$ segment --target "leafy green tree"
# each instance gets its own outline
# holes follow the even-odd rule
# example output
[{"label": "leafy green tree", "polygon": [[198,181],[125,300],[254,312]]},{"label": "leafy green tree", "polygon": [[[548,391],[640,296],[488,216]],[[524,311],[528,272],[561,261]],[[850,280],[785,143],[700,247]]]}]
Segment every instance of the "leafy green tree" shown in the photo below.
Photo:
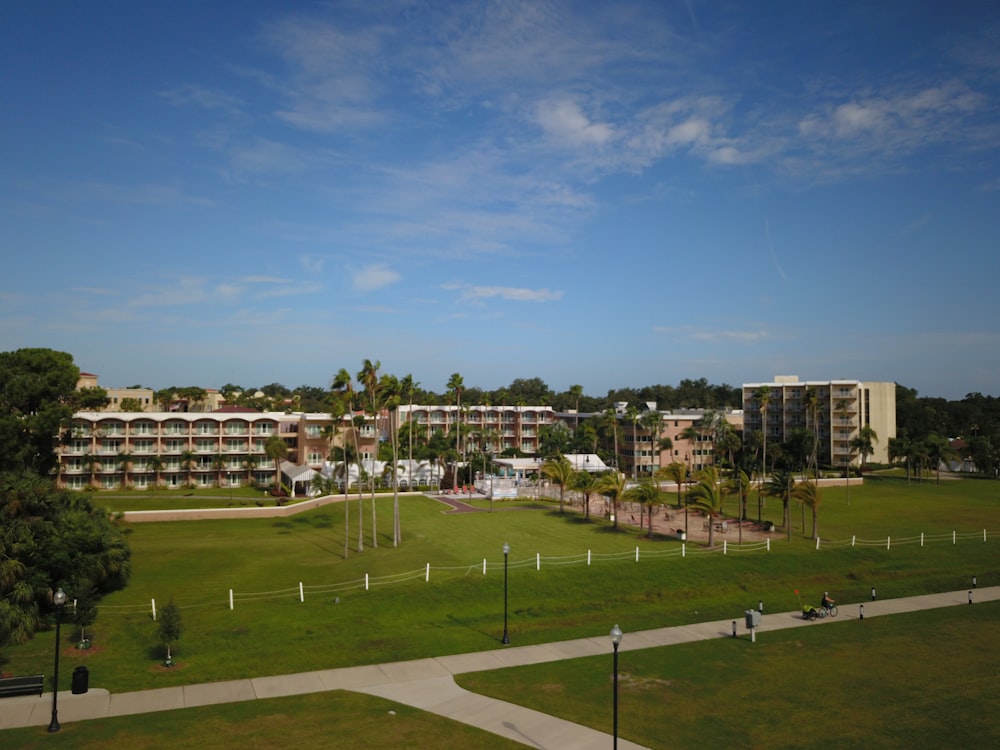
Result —
[{"label": "leafy green tree", "polygon": [[956,459],[958,454],[951,446],[950,442],[945,438],[939,435],[933,433],[924,440],[929,459],[936,472],[936,483],[940,485],[941,465],[947,463]]},{"label": "leafy green tree", "polygon": [[709,532],[708,547],[714,547],[714,519],[722,513],[724,497],[718,471],[713,465],[699,471],[695,476],[696,482],[686,493],[687,506],[691,506],[701,510],[708,516]]},{"label": "leafy green tree", "polygon": [[131,397],[124,397],[119,404],[119,411],[133,413],[141,412],[144,410],[142,402],[139,398]]},{"label": "leafy green tree", "polygon": [[69,402],[74,411],[99,411],[107,407],[111,403],[107,390],[98,386],[93,386],[76,389],[69,399]]},{"label": "leafy green tree", "polygon": [[61,434],[72,418],[75,391],[80,372],[70,354],[42,348],[32,348],[0,353],[0,471],[32,472],[45,477],[54,472],[58,463],[53,437]]},{"label": "leafy green tree", "polygon": [[566,488],[571,484],[574,476],[574,470],[571,464],[565,457],[560,455],[556,458],[545,462],[541,468],[542,474],[559,487],[559,510],[560,514],[564,513],[564,497]]},{"label": "leafy green tree", "polygon": [[739,499],[739,506],[738,543],[742,545],[742,522],[747,519],[747,504],[752,484],[752,480],[745,470],[734,468],[731,472],[730,476],[727,482],[726,490],[728,494],[735,494]]},{"label": "leafy green tree", "polygon": [[78,646],[82,648],[89,647],[90,641],[86,633],[86,628],[91,626],[96,621],[98,612],[97,605],[99,594],[89,581],[83,580],[78,584],[75,596],[75,603],[73,615],[73,621],[79,628]]},{"label": "leafy green tree", "polygon": [[130,554],[123,530],[113,525],[104,512],[95,509],[87,496],[55,488],[50,480],[31,475],[8,474],[0,475],[0,592],[0,646],[21,642],[31,637],[40,623],[40,614],[53,585],[59,585],[70,591],[81,591],[88,581],[100,595],[124,586],[131,575]]},{"label": "leafy green tree", "polygon": [[160,612],[158,618],[158,635],[160,643],[166,648],[166,655],[165,666],[173,666],[171,647],[180,639],[182,631],[182,619],[180,609],[172,598]]}]

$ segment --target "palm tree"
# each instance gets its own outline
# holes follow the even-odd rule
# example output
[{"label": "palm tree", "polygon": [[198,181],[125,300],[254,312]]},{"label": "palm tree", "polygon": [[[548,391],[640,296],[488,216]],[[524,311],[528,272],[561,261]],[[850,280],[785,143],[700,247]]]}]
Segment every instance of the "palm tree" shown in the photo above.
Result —
[{"label": "palm tree", "polygon": [[583,385],[575,384],[569,387],[568,392],[569,396],[574,399],[575,409],[574,431],[579,425],[579,403],[583,393]]},{"label": "palm tree", "polygon": [[687,491],[687,505],[693,506],[703,511],[708,516],[709,532],[708,547],[714,547],[714,517],[721,515],[724,497],[719,479],[718,471],[713,465],[699,471],[696,475],[696,484]]},{"label": "palm tree", "polygon": [[96,480],[96,473],[101,464],[100,458],[97,456],[88,452],[82,458],[83,465],[87,468],[89,475],[89,486],[95,486]]},{"label": "palm tree", "polygon": [[134,457],[133,454],[123,451],[116,456],[116,460],[120,463],[122,474],[121,488],[124,490],[128,488],[128,478],[130,469],[130,465]]},{"label": "palm tree", "polygon": [[154,474],[154,481],[152,491],[154,497],[156,489],[159,484],[160,474],[166,464],[163,459],[159,454],[154,454],[148,459],[147,464],[148,468],[152,470]]},{"label": "palm tree", "polygon": [[212,458],[212,468],[217,472],[216,481],[216,487],[222,487],[222,480],[223,470],[226,465],[226,460],[222,453],[217,452]]},{"label": "palm tree", "polygon": [[382,376],[380,383],[380,390],[383,395],[383,403],[390,412],[390,438],[392,453],[392,484],[394,501],[393,524],[393,539],[394,547],[398,547],[401,542],[401,531],[399,507],[398,474],[398,462],[399,410],[402,394],[400,381],[394,376],[386,374]]},{"label": "palm tree", "polygon": [[[358,504],[359,512],[358,551],[363,552],[363,491],[361,478],[363,473],[358,435],[360,426],[364,425],[364,419],[362,415],[360,423],[354,418],[354,401],[355,393],[351,375],[345,368],[341,368],[334,377],[331,385],[332,389],[340,393],[344,403],[345,416],[350,416],[350,423],[355,451],[355,458],[358,464]],[[345,515],[347,502],[347,489],[349,485],[349,474],[345,478]]]},{"label": "palm tree", "polygon": [[786,469],[777,469],[766,483],[765,492],[768,496],[780,498],[783,504],[783,520],[786,530],[786,537],[790,542],[790,518],[789,509],[795,482],[794,474]]},{"label": "palm tree", "polygon": [[542,474],[559,487],[559,510],[560,514],[564,513],[564,496],[566,487],[570,485],[574,476],[574,470],[571,464],[564,456],[560,455],[555,459],[547,461],[541,467]]},{"label": "palm tree", "polygon": [[796,485],[792,491],[792,495],[800,502],[811,509],[812,515],[812,539],[818,539],[818,510],[820,502],[820,496],[817,483],[808,480]]},{"label": "palm tree", "polygon": [[273,434],[268,437],[264,447],[265,453],[274,463],[275,467],[274,494],[276,498],[280,496],[281,488],[281,470],[280,465],[281,461],[287,458],[288,452],[288,446],[282,438],[277,434]]},{"label": "palm tree", "polygon": [[193,484],[192,477],[192,472],[196,456],[194,452],[190,450],[185,450],[180,453],[180,460],[181,466],[186,472],[187,476],[187,480],[186,484],[191,485]]},{"label": "palm tree", "polygon": [[742,522],[746,520],[746,509],[752,482],[750,477],[745,470],[734,468],[728,481],[727,491],[732,494],[736,494],[739,499],[739,508],[738,543],[742,545]]},{"label": "palm tree", "polygon": [[[625,491],[625,498],[639,503],[641,509],[647,507],[648,530],[647,537],[652,539],[653,531],[652,523],[656,505],[660,503],[663,495],[657,482],[648,478],[642,480],[636,485]],[[640,529],[643,521],[641,511],[640,518]]]},{"label": "palm tree", "polygon": [[809,425],[810,417],[812,417],[812,424],[814,437],[811,456],[811,460],[814,471],[814,475],[818,480],[818,457],[819,433],[818,416],[820,401],[819,392],[812,386],[806,386],[804,400],[806,408],[806,412],[807,430]]},{"label": "palm tree", "polygon": [[[451,375],[447,384],[448,391],[454,396],[456,405],[455,430],[456,428],[456,452],[464,463],[464,452],[461,440],[461,396],[464,389],[464,382],[462,376],[456,372]],[[458,467],[456,467],[453,477],[453,489],[457,491],[458,483]]]},{"label": "palm tree", "polygon": [[581,493],[583,497],[584,507],[584,517],[589,520],[590,514],[590,497],[596,491],[597,479],[591,472],[584,470],[580,470],[575,473],[572,488]]},{"label": "palm tree", "polygon": [[767,474],[767,415],[769,403],[771,399],[771,389],[767,386],[761,386],[755,393],[755,398],[759,405],[759,410],[762,420],[763,447],[762,468],[760,478],[761,483],[763,483]]},{"label": "palm tree", "polygon": [[635,405],[628,405],[626,412],[627,418],[631,421],[632,427],[632,478],[634,482],[637,478],[637,465],[638,461],[637,438],[637,426],[639,419],[639,411]]},{"label": "palm tree", "polygon": [[851,446],[861,457],[861,471],[863,475],[867,456],[871,455],[874,451],[873,443],[878,441],[878,435],[870,425],[863,425],[858,432],[858,436],[851,441]]},{"label": "palm tree", "polygon": [[604,415],[604,423],[606,428],[610,428],[613,436],[614,454],[614,468],[617,472],[619,465],[618,432],[618,424],[617,415],[613,408],[608,408]]},{"label": "palm tree", "polygon": [[936,470],[936,484],[940,484],[941,464],[955,460],[958,454],[951,446],[949,441],[945,438],[935,433],[933,433],[925,439],[926,450],[930,461]]},{"label": "palm tree", "polygon": [[[371,414],[375,431],[376,446],[378,442],[378,417],[383,403],[383,396],[380,392],[380,384],[378,372],[381,365],[379,361],[372,362],[368,359],[364,359],[361,371],[357,375],[357,380],[364,388],[365,393],[368,397],[364,407],[364,411]],[[375,494],[375,478],[373,470],[370,480],[370,494],[372,521],[372,548],[378,548]]]},{"label": "palm tree", "polygon": [[[649,469],[649,475],[652,476],[656,469],[660,468],[660,451],[670,449],[660,447],[661,440],[660,435],[662,424],[662,414],[657,410],[653,409],[648,411],[643,414],[640,422],[643,428],[649,432],[651,451],[656,458],[655,467],[651,461]],[[670,448],[672,448],[672,441],[670,441]],[[669,438],[664,439],[669,441]]]},{"label": "palm tree", "polygon": [[682,508],[682,486],[686,482],[688,475],[688,470],[686,464],[675,461],[658,470],[653,476],[658,479],[668,479],[672,481],[676,484],[677,498],[677,509]]},{"label": "palm tree", "polygon": [[624,476],[616,470],[607,473],[598,479],[595,487],[596,491],[610,500],[612,505],[613,527],[616,531],[618,527],[618,515],[617,511],[618,505],[625,491],[626,484]]},{"label": "palm tree", "polygon": [[[701,436],[701,431],[692,424],[682,430],[679,436],[682,439],[691,442],[695,447],[690,450],[697,450],[697,445],[698,441]],[[693,473],[692,468],[689,464],[687,468],[689,473]],[[690,464],[690,452],[687,458]]]},{"label": "palm tree", "polygon": [[413,380],[412,374],[408,374],[400,380],[400,389],[401,395],[406,397],[409,405],[408,418],[408,439],[409,443],[408,448],[408,456],[409,464],[412,468],[413,452],[413,430],[412,426],[413,410],[413,397],[415,388],[420,384]]}]

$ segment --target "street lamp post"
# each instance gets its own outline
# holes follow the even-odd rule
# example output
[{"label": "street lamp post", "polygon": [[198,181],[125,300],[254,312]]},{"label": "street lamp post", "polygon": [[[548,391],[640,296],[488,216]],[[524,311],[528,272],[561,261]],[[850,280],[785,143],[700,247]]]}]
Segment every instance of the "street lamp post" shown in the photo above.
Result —
[{"label": "street lamp post", "polygon": [[624,634],[616,623],[610,632],[610,635],[614,651],[613,666],[613,748],[617,750],[618,732],[618,650]]},{"label": "street lamp post", "polygon": [[502,548],[504,556],[504,625],[502,643],[506,645],[510,643],[508,631],[508,558],[510,550],[509,544],[505,542]]},{"label": "street lamp post", "polygon": [[58,720],[57,705],[57,699],[59,684],[59,668],[60,634],[61,617],[62,611],[67,599],[66,593],[60,587],[53,597],[56,613],[56,631],[52,707],[50,723],[48,727],[48,733],[54,733],[59,732],[61,728]]}]

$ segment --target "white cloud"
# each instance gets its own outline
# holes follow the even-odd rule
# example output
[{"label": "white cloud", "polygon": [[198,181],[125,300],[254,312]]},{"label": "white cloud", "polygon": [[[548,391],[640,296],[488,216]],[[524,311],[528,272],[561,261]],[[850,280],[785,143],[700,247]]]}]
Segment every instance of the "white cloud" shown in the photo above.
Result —
[{"label": "white cloud", "polygon": [[373,291],[388,286],[400,280],[401,275],[384,264],[375,264],[354,272],[352,276],[352,283],[355,289],[362,291]]},{"label": "white cloud", "polygon": [[548,302],[557,301],[562,298],[564,292],[557,290],[551,290],[546,288],[536,289],[496,286],[482,286],[452,283],[442,285],[443,289],[460,292],[460,298],[464,301],[480,301],[497,297],[507,301],[530,302]]},{"label": "white cloud", "polygon": [[600,146],[610,142],[615,135],[615,129],[611,124],[592,122],[577,103],[564,99],[552,101],[542,101],[537,107],[536,120],[549,136],[573,146],[594,145]]}]

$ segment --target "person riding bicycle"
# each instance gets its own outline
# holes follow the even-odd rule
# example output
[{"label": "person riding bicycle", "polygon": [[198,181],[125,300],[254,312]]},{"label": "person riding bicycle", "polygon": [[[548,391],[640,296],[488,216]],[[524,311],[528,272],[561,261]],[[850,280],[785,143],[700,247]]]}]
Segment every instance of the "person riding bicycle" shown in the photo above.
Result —
[{"label": "person riding bicycle", "polygon": [[830,597],[828,592],[824,592],[823,599],[822,597],[821,605],[825,610],[829,611],[833,606],[835,601]]}]

